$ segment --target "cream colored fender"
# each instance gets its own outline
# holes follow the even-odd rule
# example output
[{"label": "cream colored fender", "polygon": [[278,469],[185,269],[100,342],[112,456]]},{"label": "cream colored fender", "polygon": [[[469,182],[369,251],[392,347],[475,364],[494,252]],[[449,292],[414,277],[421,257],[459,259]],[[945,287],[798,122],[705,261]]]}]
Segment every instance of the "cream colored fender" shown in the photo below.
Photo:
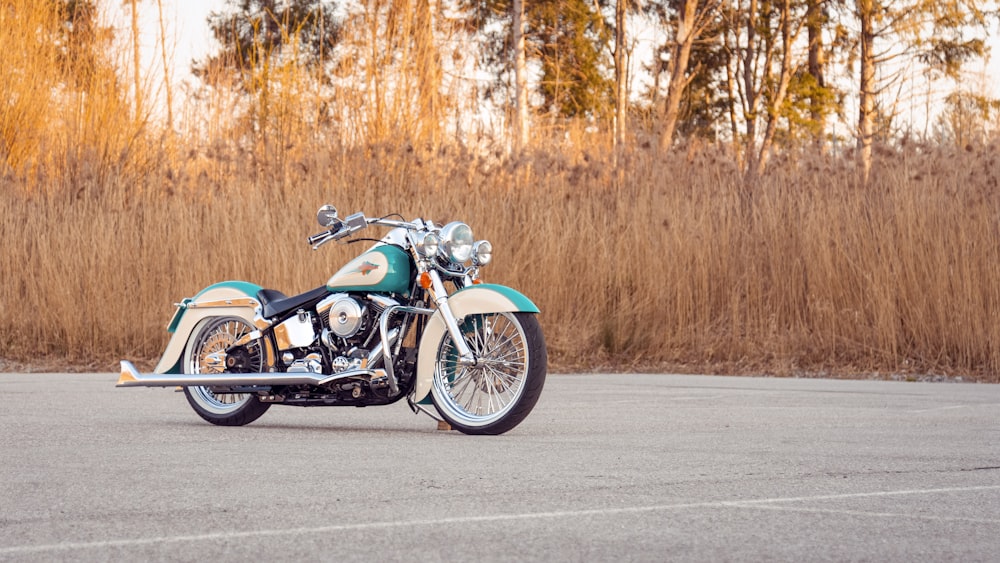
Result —
[{"label": "cream colored fender", "polygon": [[[538,308],[524,295],[508,287],[489,284],[483,284],[466,288],[449,296],[448,302],[460,325],[464,317],[471,314],[509,312],[526,312],[539,313]],[[412,399],[414,403],[424,402],[431,392],[438,348],[442,339],[448,331],[440,311],[436,311],[430,318],[423,332],[418,353],[417,378]]]},{"label": "cream colored fender", "polygon": [[252,291],[255,286],[242,282],[224,282],[206,288],[195,297],[183,301],[170,325],[173,334],[154,372],[160,374],[181,372],[179,364],[188,341],[201,322],[210,317],[239,317],[255,327],[255,318],[259,305],[254,294],[249,296],[247,291]]}]

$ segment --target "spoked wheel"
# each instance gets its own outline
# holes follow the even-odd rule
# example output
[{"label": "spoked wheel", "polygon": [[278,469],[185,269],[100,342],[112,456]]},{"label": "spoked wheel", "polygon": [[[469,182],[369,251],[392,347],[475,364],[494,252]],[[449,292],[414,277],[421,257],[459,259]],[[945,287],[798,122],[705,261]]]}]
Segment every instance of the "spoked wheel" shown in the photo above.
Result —
[{"label": "spoked wheel", "polygon": [[[225,372],[226,350],[241,338],[255,329],[245,321],[237,317],[209,318],[188,342],[183,363],[185,374],[208,374]],[[216,425],[233,426],[245,425],[259,418],[270,407],[270,403],[261,403],[253,394],[216,393],[209,387],[184,387],[185,394],[190,405],[205,420]],[[263,367],[263,351],[259,340],[246,345],[239,358],[239,372],[261,372]]]},{"label": "spoked wheel", "polygon": [[542,390],[547,370],[547,357],[544,339],[536,315],[525,313],[487,313],[469,315],[459,327],[467,344],[478,360],[475,366],[465,366],[458,363],[459,354],[449,333],[445,333],[438,350],[432,389],[433,402],[439,413],[452,427],[466,434],[501,434],[515,427],[528,415],[536,403]]}]

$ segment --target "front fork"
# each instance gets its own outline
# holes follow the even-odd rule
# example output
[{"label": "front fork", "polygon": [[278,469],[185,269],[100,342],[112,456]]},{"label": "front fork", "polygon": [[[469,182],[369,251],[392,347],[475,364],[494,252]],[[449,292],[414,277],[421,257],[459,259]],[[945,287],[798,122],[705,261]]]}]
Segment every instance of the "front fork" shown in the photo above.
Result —
[{"label": "front fork", "polygon": [[448,302],[448,295],[438,272],[432,268],[426,272],[431,281],[432,296],[440,312],[459,354],[458,363],[464,366],[474,366],[479,362],[468,345],[460,329],[456,318]]}]

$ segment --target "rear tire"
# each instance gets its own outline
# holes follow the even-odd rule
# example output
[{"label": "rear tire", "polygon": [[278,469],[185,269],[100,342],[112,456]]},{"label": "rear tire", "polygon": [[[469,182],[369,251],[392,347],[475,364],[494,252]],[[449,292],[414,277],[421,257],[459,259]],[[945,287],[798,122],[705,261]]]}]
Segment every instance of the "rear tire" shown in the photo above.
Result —
[{"label": "rear tire", "polygon": [[466,434],[497,435],[509,431],[520,423],[532,410],[541,394],[547,371],[547,353],[542,331],[535,315],[527,313],[486,313],[467,316],[459,327],[467,344],[480,362],[475,366],[463,366],[458,363],[458,354],[450,334],[446,332],[439,345],[432,385],[432,399],[439,413],[452,427]]},{"label": "rear tire", "polygon": [[[254,330],[254,327],[239,317],[213,317],[202,322],[186,346],[183,362],[183,372],[189,374],[222,373],[226,371],[215,364],[209,365],[206,359],[209,354],[224,352],[241,337]],[[201,418],[215,425],[228,426],[241,426],[254,421],[264,414],[271,405],[259,401],[256,395],[250,394],[216,393],[209,387],[194,386],[184,388],[185,395],[190,405]],[[263,353],[260,342],[248,344],[247,348],[251,353],[251,370],[262,371],[263,363]]]}]

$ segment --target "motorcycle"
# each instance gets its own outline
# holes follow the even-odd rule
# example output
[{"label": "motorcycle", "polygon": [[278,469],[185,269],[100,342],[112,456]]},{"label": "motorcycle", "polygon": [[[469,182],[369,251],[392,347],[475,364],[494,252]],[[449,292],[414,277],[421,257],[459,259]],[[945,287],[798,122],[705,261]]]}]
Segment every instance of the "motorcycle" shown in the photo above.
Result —
[{"label": "motorcycle", "polygon": [[255,421],[273,405],[308,406],[367,406],[392,404],[404,398],[415,413],[422,412],[466,434],[499,435],[517,426],[530,412],[541,395],[547,371],[547,353],[535,303],[509,286],[482,283],[479,270],[491,262],[493,246],[486,240],[475,241],[470,226],[458,220],[441,226],[419,218],[411,222],[356,213],[341,220],[333,206],[323,205],[316,216],[324,231],[307,239],[314,250],[332,241],[360,242],[351,236],[374,225],[391,228],[383,238],[331,276],[325,285],[292,297],[245,281],[225,281],[210,286],[179,303],[167,329],[172,335],[154,373],[140,373],[131,362],[122,360],[118,387],[181,387],[193,411],[212,424],[237,427]]}]

